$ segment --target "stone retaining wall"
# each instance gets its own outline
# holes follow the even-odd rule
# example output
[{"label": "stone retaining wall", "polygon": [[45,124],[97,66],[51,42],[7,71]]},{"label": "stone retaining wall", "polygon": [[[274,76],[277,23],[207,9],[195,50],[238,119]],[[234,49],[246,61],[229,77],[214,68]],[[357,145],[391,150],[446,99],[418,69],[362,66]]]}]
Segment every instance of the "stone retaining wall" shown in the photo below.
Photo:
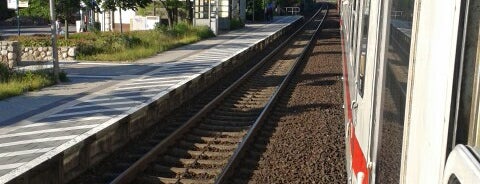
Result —
[{"label": "stone retaining wall", "polygon": [[[22,52],[21,60],[24,61],[48,61],[52,60],[53,51],[52,47],[23,47]],[[58,56],[59,60],[64,60],[71,61],[75,59],[76,51],[76,47],[59,47],[58,50]]]},{"label": "stone retaining wall", "polygon": [[20,46],[18,42],[14,41],[0,41],[0,64],[2,64],[11,68],[15,67],[20,61],[20,57],[18,57],[20,52]]},{"label": "stone retaining wall", "polygon": [[[53,51],[52,47],[22,47],[19,42],[15,41],[0,41],[0,64],[4,64],[10,68],[20,65],[26,65],[25,62],[40,61],[38,62],[51,61],[53,54],[52,51]],[[58,56],[59,60],[67,61],[71,61],[75,60],[76,53],[77,49],[76,47],[58,47]]]}]

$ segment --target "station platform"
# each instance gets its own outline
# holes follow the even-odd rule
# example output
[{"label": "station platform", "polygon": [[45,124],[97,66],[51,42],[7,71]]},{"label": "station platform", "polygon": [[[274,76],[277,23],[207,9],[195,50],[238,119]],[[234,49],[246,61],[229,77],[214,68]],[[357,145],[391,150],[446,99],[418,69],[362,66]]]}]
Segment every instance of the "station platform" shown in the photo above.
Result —
[{"label": "station platform", "polygon": [[[284,17],[275,17],[272,22],[263,24],[251,24],[242,29],[228,32],[219,36],[165,52],[153,57],[130,63],[78,63],[62,64],[61,68],[67,72],[71,81],[20,96],[0,101],[0,183],[19,180],[27,174],[31,176],[37,173],[47,172],[44,177],[50,177],[51,173],[56,173],[61,175],[58,180],[65,181],[72,177],[62,174],[69,170],[84,169],[106,153],[116,149],[115,145],[125,143],[139,127],[147,126],[141,123],[156,120],[148,115],[152,112],[159,112],[163,109],[174,108],[174,102],[166,100],[184,100],[183,91],[193,91],[215,77],[223,68],[229,66],[226,62],[237,60],[248,52],[265,46],[266,40],[279,37],[279,33],[286,33],[285,29],[301,20],[301,16],[286,16]],[[31,170],[42,164],[48,164],[32,174]],[[47,173],[51,165],[58,170]],[[128,127],[123,129],[118,127]]]}]

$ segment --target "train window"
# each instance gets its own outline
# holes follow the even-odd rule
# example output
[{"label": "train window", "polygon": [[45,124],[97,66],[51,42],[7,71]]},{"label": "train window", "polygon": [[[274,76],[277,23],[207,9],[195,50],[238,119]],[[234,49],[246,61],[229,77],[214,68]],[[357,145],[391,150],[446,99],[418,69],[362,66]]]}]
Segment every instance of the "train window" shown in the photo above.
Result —
[{"label": "train window", "polygon": [[[355,59],[355,54],[357,49],[357,45],[358,31],[359,31],[358,26],[359,19],[361,15],[359,11],[357,6],[360,6],[359,2],[355,0],[354,0],[352,6],[352,13],[353,17],[352,22],[352,26],[353,30],[350,35],[351,40],[350,44],[351,52],[352,52],[351,56],[353,57],[352,62],[353,60],[353,65],[352,63],[353,68],[357,68],[358,63],[356,57]],[[353,70],[353,75],[355,76],[357,75],[356,70]]]},{"label": "train window", "polygon": [[474,79],[473,80],[473,89],[471,111],[471,115],[469,123],[468,132],[468,144],[477,148],[480,148],[480,74],[479,76],[480,68],[480,56],[478,52],[478,49],[480,49],[480,44],[477,43],[477,49],[475,66],[475,70],[473,74]]},{"label": "train window", "polygon": [[478,20],[480,16],[479,12],[480,8],[480,2],[476,1],[470,1],[469,5],[462,4],[462,9],[468,14],[462,14],[459,32],[462,33],[458,43],[456,70],[455,74],[458,78],[457,89],[453,91],[456,96],[454,103],[455,107],[452,109],[455,114],[451,116],[454,118],[450,136],[449,141],[451,141],[449,149],[450,150],[457,144],[466,144],[480,149],[480,73],[480,47],[479,38],[480,33]]},{"label": "train window", "polygon": [[360,96],[363,97],[364,87],[366,60],[367,48],[368,36],[369,18],[370,4],[370,0],[364,0],[363,2],[362,17],[363,23],[362,21],[360,44],[359,68],[357,69],[359,70],[358,74],[357,85],[358,91]]},{"label": "train window", "polygon": [[[357,16],[358,18],[356,8],[357,4],[355,0],[352,3],[352,14],[353,16],[351,24],[351,28],[353,28],[351,33],[350,34],[350,48],[353,48],[353,52],[355,50],[355,46],[356,42],[355,36],[357,33],[356,28]],[[353,65],[356,65],[356,61],[355,64]]]},{"label": "train window", "polygon": [[385,38],[385,57],[378,62],[384,62],[383,74],[383,83],[380,85],[382,89],[382,100],[380,100],[381,118],[379,122],[379,144],[377,152],[376,177],[376,183],[399,183],[401,163],[404,121],[408,73],[413,15],[415,0],[401,1],[391,0],[383,2],[392,7],[384,10],[383,15],[388,17],[386,28],[387,33]]}]

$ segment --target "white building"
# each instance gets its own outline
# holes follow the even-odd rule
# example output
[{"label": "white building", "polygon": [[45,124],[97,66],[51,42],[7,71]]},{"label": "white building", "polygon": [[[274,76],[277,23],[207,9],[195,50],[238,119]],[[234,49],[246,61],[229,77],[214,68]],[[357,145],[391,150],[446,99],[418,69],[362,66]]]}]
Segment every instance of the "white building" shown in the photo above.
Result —
[{"label": "white building", "polygon": [[[84,23],[93,22],[100,22],[100,31],[117,31],[124,30],[122,31],[139,30],[152,29],[154,24],[159,21],[158,17],[153,18],[151,17],[140,17],[136,16],[136,12],[133,10],[121,10],[118,7],[116,11],[110,11],[101,9],[92,15],[89,14],[90,11],[82,12],[82,19],[77,25]],[[84,5],[82,1],[82,7],[87,7]],[[98,7],[101,8],[100,4]]]},{"label": "white building", "polygon": [[121,25],[123,30],[124,31],[129,31],[131,27],[131,19],[132,19],[136,16],[136,12],[132,10],[119,10],[117,11],[103,11],[99,13],[97,13],[97,22],[100,22],[101,27],[101,31],[120,31]]},{"label": "white building", "polygon": [[[192,0],[194,16],[193,22],[195,26],[204,25],[209,26],[215,34],[220,30],[226,30],[230,29],[230,24],[232,20],[240,20],[245,23],[245,18],[246,0]],[[155,23],[160,21],[160,17],[143,17],[137,16],[135,11],[129,10],[105,11],[102,10],[94,14],[94,22],[99,22],[101,31],[120,31],[121,27],[123,31],[153,29]]]}]

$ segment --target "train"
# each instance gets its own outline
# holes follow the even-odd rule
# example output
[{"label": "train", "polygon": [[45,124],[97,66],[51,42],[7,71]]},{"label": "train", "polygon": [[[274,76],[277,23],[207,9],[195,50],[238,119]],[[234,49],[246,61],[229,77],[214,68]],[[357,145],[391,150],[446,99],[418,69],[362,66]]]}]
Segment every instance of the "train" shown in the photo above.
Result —
[{"label": "train", "polygon": [[392,183],[419,184],[434,183],[453,184],[480,183],[480,50],[479,37],[480,1],[468,0],[451,0],[447,1],[429,0],[338,0],[337,4],[343,53],[343,74],[345,118],[346,164],[349,183],[363,184],[376,183]]}]

